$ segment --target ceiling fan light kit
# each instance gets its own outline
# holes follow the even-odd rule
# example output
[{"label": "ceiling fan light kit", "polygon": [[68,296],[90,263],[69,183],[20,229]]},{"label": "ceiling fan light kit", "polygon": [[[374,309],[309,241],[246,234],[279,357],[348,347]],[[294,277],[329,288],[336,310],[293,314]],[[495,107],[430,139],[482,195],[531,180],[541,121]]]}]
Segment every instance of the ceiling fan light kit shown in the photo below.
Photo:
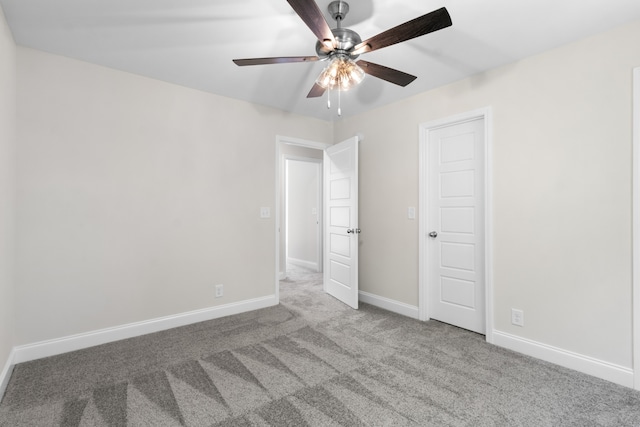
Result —
[{"label": "ceiling fan light kit", "polygon": [[336,89],[345,91],[359,84],[364,78],[365,74],[364,70],[360,67],[351,59],[346,55],[337,55],[332,58],[330,63],[322,72],[316,81],[319,85],[325,89]]},{"label": "ceiling fan light kit", "polygon": [[302,62],[312,62],[326,59],[329,63],[320,74],[306,98],[319,97],[333,89],[338,89],[338,115],[341,115],[340,102],[340,93],[358,85],[362,82],[366,74],[403,87],[415,80],[415,76],[387,67],[366,61],[354,61],[359,55],[412,39],[453,25],[450,16],[444,7],[387,30],[363,42],[358,33],[341,25],[349,10],[348,2],[341,1],[333,1],[328,6],[329,15],[337,22],[337,28],[331,29],[314,0],[286,0],[319,40],[315,45],[317,57],[307,56],[240,59],[232,60],[239,66]]}]

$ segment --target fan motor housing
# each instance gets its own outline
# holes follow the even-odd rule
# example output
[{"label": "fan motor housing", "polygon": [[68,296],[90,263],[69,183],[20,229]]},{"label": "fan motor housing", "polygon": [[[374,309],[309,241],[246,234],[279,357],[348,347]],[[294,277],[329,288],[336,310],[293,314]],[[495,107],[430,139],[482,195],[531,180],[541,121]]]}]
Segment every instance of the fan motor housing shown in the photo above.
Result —
[{"label": "fan motor housing", "polygon": [[[316,51],[318,56],[323,59],[329,56],[333,53],[343,53],[348,54],[354,47],[362,42],[361,38],[358,33],[347,28],[334,28],[332,32],[337,42],[337,45],[336,49],[329,49],[324,45],[318,41],[316,44]],[[357,55],[350,57],[353,59],[357,58]]]}]

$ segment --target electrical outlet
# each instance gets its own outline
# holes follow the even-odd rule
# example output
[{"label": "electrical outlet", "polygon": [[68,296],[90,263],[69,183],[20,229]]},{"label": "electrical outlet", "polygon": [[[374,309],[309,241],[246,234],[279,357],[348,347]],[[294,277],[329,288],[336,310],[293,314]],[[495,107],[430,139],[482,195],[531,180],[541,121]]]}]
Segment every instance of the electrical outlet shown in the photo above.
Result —
[{"label": "electrical outlet", "polygon": [[514,325],[523,327],[524,325],[524,314],[522,310],[514,309],[512,309],[511,314],[511,323]]},{"label": "electrical outlet", "polygon": [[270,218],[270,208],[268,207],[261,207],[260,210],[260,218],[264,219],[269,218]]},{"label": "electrical outlet", "polygon": [[218,298],[223,297],[224,293],[224,286],[223,284],[219,284],[215,286],[215,298]]},{"label": "electrical outlet", "polygon": [[414,220],[416,217],[416,211],[415,207],[408,207],[407,211],[407,215],[408,219]]}]

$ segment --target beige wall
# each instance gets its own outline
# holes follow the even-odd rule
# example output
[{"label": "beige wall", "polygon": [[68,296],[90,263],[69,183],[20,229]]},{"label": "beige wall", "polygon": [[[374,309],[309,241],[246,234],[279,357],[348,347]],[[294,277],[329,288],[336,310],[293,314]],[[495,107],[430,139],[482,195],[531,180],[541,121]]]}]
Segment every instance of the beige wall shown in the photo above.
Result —
[{"label": "beige wall", "polygon": [[[330,140],[332,123],[306,118],[21,47],[18,51],[18,157],[17,344],[24,344],[270,295],[274,292],[275,264],[274,219],[259,219],[260,206],[275,207],[275,134],[314,140]],[[225,284],[225,297],[214,300],[214,285]]]},{"label": "beige wall", "polygon": [[[360,224],[361,228],[360,285],[365,291],[413,305],[418,305],[418,221],[406,220],[406,207],[418,205],[418,128],[421,123],[488,106],[493,108],[493,131],[494,314],[495,329],[626,367],[632,366],[631,295],[631,134],[632,68],[640,65],[640,21],[429,92],[395,104],[335,124],[335,141],[362,132],[365,137],[360,153]],[[525,328],[510,325],[510,308],[525,310]]]},{"label": "beige wall", "polygon": [[15,83],[16,79],[16,47],[0,7],[0,373],[4,368],[14,343],[14,208],[14,174],[16,135],[15,117],[16,101]]},{"label": "beige wall", "polygon": [[[288,258],[296,261],[303,261],[307,267],[311,264],[315,264],[317,269],[322,267],[318,264],[318,239],[320,212],[321,207],[319,198],[321,197],[320,185],[321,171],[322,164],[305,161],[290,160],[286,162],[288,175],[287,180],[288,184],[287,201],[287,248]],[[312,214],[314,209],[317,214]]]}]

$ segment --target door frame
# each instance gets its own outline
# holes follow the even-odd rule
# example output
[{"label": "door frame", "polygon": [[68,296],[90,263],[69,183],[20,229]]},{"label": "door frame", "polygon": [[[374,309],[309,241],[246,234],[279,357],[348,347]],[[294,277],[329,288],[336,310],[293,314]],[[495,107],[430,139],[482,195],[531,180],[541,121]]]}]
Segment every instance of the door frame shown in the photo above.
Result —
[{"label": "door frame", "polygon": [[640,144],[640,67],[633,68],[633,103],[632,112],[633,116],[632,145],[633,161],[632,184],[632,192],[633,196],[632,207],[632,328],[633,332],[632,341],[632,357],[634,381],[634,389],[640,390]]},{"label": "door frame", "polygon": [[282,177],[284,162],[282,159],[282,147],[285,145],[291,145],[321,150],[323,151],[332,145],[324,143],[285,136],[276,135],[275,148],[275,210],[274,208],[275,216],[274,226],[275,234],[275,283],[274,287],[275,303],[279,305],[279,294],[280,268],[280,253],[281,247],[280,242],[281,232],[281,217],[282,213],[281,208],[281,195],[282,187],[284,183]]},{"label": "door frame", "polygon": [[485,243],[484,247],[485,281],[485,317],[486,341],[493,344],[493,265],[492,200],[492,111],[490,106],[479,109],[419,124],[419,265],[419,319],[425,321],[430,319],[429,304],[429,288],[427,268],[427,260],[430,254],[426,244],[427,226],[427,220],[429,209],[428,195],[429,181],[428,143],[431,131],[444,127],[482,118],[484,122],[484,210],[485,218],[484,225]]},{"label": "door frame", "polygon": [[317,253],[316,262],[318,273],[323,272],[323,255],[322,251],[323,245],[323,229],[322,224],[324,213],[322,208],[323,204],[323,159],[312,158],[285,154],[281,157],[284,161],[282,166],[285,168],[284,173],[284,180],[285,190],[283,193],[284,200],[282,201],[285,208],[281,219],[284,220],[284,231],[283,239],[285,246],[285,257],[289,260],[287,240],[289,236],[288,227],[288,205],[289,201],[287,187],[289,184],[289,177],[286,170],[287,161],[291,161],[307,163],[315,165],[317,181],[318,180],[316,205],[318,206],[317,211],[317,222],[316,233],[317,243],[316,247]]}]

